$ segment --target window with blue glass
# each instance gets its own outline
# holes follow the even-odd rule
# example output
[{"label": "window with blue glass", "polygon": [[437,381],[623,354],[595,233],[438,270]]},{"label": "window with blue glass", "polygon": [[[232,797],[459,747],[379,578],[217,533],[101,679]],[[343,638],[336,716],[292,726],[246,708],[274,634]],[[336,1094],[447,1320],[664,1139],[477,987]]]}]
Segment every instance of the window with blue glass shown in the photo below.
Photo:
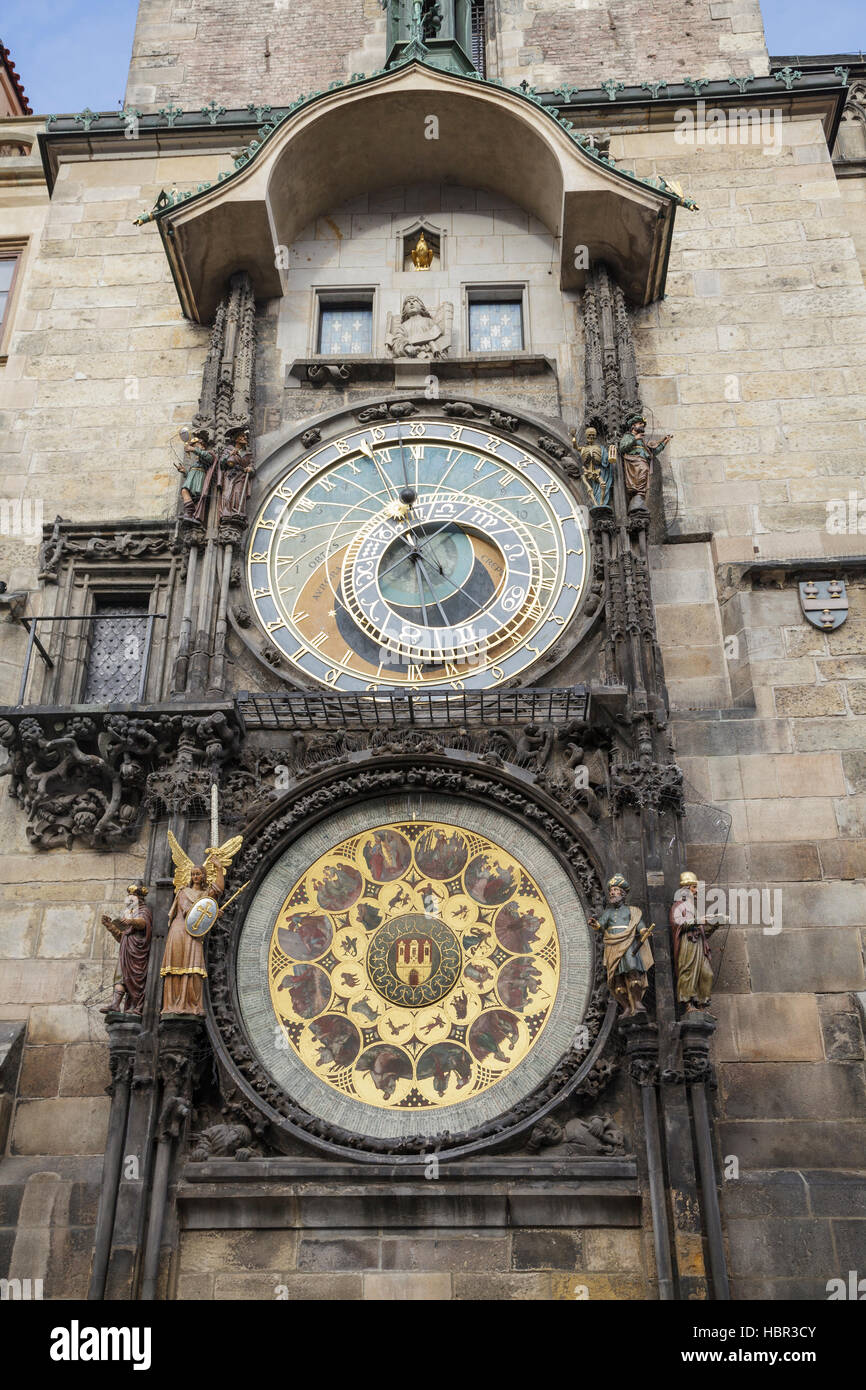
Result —
[{"label": "window with blue glass", "polygon": [[372,302],[336,302],[322,301],[320,308],[319,353],[323,355],[370,355],[372,351]]},{"label": "window with blue glass", "polygon": [[471,352],[490,352],[521,351],[524,345],[522,299],[504,300],[469,300],[469,344]]}]

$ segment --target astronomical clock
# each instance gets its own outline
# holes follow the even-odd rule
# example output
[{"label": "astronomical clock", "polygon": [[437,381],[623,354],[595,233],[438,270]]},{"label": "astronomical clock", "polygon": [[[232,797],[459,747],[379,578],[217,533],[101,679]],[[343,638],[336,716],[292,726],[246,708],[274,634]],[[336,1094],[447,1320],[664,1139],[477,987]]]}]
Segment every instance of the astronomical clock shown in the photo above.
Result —
[{"label": "astronomical clock", "polygon": [[357,428],[304,455],[267,493],[251,525],[247,556],[249,588],[258,621],[295,676],[340,691],[376,691],[382,689],[482,689],[513,682],[552,646],[579,607],[587,570],[587,535],[580,509],[567,488],[542,458],[519,442],[484,426],[432,416]]},{"label": "astronomical clock", "polygon": [[[595,1008],[592,1031],[585,1024],[599,982],[590,918],[601,875],[554,810],[536,805],[528,782],[511,790],[494,731],[462,754],[458,729],[435,767],[436,740],[422,730],[396,728],[386,744],[349,727],[316,801],[267,827],[267,849],[239,868],[251,887],[226,933],[227,985],[211,985],[239,1080],[287,1124],[366,1154],[417,1151],[442,1133],[480,1143],[543,1105],[564,1056],[588,1067],[603,1009]],[[247,539],[246,565],[249,599],[264,639],[276,649],[278,676],[316,702],[347,694],[352,709],[393,702],[421,690],[432,693],[499,691],[507,701],[567,629],[577,631],[590,563],[587,520],[568,479],[538,445],[538,428],[499,429],[485,418],[456,418],[433,406],[396,419],[333,421],[324,439],[316,429],[303,452],[284,444],[260,470]],[[310,736],[328,748],[324,729]]]},{"label": "astronomical clock", "polygon": [[571,1043],[585,1013],[592,986],[593,953],[586,918],[568,873],[542,840],[494,807],[480,807],[451,796],[425,795],[420,809],[404,794],[368,801],[335,814],[303,834],[277,858],[261,881],[237,943],[236,977],[241,1019],[268,1077],[309,1111],[346,1130],[377,1139],[475,1129],[514,1107],[534,1091]]}]

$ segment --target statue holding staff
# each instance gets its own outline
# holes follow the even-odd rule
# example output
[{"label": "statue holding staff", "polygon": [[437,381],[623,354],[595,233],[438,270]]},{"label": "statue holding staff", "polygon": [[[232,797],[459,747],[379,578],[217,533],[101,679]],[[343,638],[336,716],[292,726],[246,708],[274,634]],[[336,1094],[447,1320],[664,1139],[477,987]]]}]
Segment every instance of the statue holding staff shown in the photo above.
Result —
[{"label": "statue holding staff", "polygon": [[607,887],[608,906],[598,919],[590,918],[589,924],[594,930],[603,932],[602,942],[609,990],[623,1010],[623,1017],[629,1017],[645,1010],[642,1000],[648,985],[648,971],[654,964],[649,940],[654,924],[646,928],[641,910],[637,907],[627,905],[625,900],[629,893],[629,885],[622,874],[616,873],[609,881]]}]

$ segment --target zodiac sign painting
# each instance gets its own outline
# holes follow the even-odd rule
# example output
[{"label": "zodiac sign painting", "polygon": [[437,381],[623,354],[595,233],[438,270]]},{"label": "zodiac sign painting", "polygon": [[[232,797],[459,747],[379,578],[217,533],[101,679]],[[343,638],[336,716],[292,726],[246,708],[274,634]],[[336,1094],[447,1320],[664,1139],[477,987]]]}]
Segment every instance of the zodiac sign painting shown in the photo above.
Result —
[{"label": "zodiac sign painting", "polygon": [[290,887],[270,929],[268,967],[270,1001],[284,1044],[321,1083],[371,1106],[406,1111],[456,1106],[506,1079],[532,1051],[550,1018],[560,985],[561,947],[553,910],[526,865],[501,843],[460,826],[416,819],[370,826],[331,847],[285,884]]}]

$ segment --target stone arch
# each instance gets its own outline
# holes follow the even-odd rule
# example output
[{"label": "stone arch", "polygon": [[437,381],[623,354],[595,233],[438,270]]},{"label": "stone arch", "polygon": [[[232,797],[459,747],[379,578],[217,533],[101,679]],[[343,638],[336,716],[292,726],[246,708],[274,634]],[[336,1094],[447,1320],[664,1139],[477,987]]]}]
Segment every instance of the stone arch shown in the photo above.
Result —
[{"label": "stone arch", "polygon": [[277,248],[289,246],[314,217],[360,193],[425,178],[503,193],[534,215],[561,239],[560,282],[563,289],[581,289],[589,262],[606,261],[632,301],[643,305],[661,294],[678,195],[639,180],[585,151],[549,111],[518,92],[412,63],[320,95],[279,125],[235,174],[181,202],[165,206],[156,216],[186,314],[200,323],[211,319],[229,275],[240,268],[248,269],[257,298],[278,298],[288,286]]}]

